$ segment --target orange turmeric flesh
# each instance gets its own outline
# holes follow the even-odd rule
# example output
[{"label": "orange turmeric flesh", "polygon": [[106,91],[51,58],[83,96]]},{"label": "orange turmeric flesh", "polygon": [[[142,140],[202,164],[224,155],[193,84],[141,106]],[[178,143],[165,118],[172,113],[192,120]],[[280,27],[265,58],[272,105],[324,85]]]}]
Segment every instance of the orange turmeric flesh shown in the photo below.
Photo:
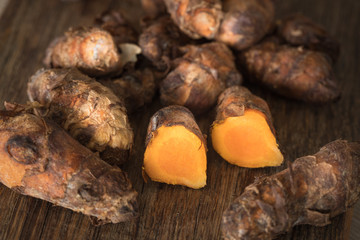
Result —
[{"label": "orange turmeric flesh", "polygon": [[254,168],[270,166],[277,166],[281,164],[283,160],[283,156],[279,150],[274,136],[269,126],[266,121],[264,114],[256,110],[246,110],[243,116],[233,117],[229,117],[222,123],[214,125],[212,131],[212,140],[214,148],[224,159],[233,164],[243,167]]},{"label": "orange turmeric flesh", "polygon": [[152,180],[169,184],[173,184],[184,185],[196,189],[204,187],[206,184],[206,168],[207,164],[206,159],[206,149],[201,139],[196,135],[183,126],[179,125],[174,126],[162,126],[157,129],[157,134],[148,144],[145,152],[144,161],[144,168],[147,174]]}]

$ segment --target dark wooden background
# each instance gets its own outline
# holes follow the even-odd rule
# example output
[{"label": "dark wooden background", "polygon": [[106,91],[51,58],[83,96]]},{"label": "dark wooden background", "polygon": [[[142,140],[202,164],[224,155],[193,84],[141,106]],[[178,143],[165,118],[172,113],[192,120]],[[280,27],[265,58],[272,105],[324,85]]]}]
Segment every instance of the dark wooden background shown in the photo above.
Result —
[{"label": "dark wooden background", "polygon": [[[245,169],[228,164],[215,153],[209,141],[207,180],[207,186],[199,191],[179,186],[172,186],[154,182],[144,183],[141,174],[145,132],[149,118],[159,107],[159,101],[155,100],[153,104],[130,117],[136,134],[134,152],[128,164],[124,167],[139,194],[140,217],[130,222],[93,227],[85,216],[40,200],[17,194],[0,183],[0,239],[219,239],[221,214],[234,198],[240,194],[246,185],[252,183],[255,177],[274,173],[286,167],[259,169]],[[267,100],[271,108],[281,149],[286,159],[293,160],[298,157],[316,152],[323,145],[336,139],[360,140],[360,79],[359,45],[360,41],[360,1],[354,0],[277,0],[277,16],[292,12],[302,12],[323,25],[341,42],[342,52],[335,69],[342,92],[342,97],[339,102],[322,106],[316,106],[286,99],[255,86],[249,86],[251,90]],[[122,7],[127,9],[125,13],[136,23],[142,14],[137,1],[125,0],[80,1],[41,0],[33,1],[19,0],[0,0],[6,7],[0,18],[0,102],[6,101],[27,102],[26,89],[27,80],[37,69],[41,68],[45,50],[51,39],[63,33],[68,27],[76,25],[90,25],[96,15],[107,9]],[[333,219],[331,225],[324,227],[299,226],[279,239],[348,239],[349,235],[354,239],[359,239],[360,216],[355,213],[352,221],[352,209],[348,212]],[[206,135],[215,113],[211,112],[197,119],[201,128]],[[360,215],[360,203],[354,210]],[[352,222],[351,235],[349,229]]]}]

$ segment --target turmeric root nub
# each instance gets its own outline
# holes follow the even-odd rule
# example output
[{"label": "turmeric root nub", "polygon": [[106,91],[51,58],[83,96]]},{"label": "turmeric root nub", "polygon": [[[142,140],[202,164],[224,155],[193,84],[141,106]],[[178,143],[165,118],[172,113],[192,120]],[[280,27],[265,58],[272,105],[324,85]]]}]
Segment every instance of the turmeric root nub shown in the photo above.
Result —
[{"label": "turmeric root nub", "polygon": [[[207,166],[205,141],[191,114],[186,108],[178,106],[171,106],[166,108],[159,110],[151,119],[148,131],[147,145],[144,157],[144,169],[148,176],[154,181],[163,182],[168,184],[183,185],[196,189],[206,186],[206,168]],[[165,116],[168,114],[174,116]]]},{"label": "turmeric root nub", "polygon": [[243,167],[254,168],[280,165],[283,161],[283,157],[278,147],[274,134],[269,111],[266,103],[261,99],[251,94],[246,88],[240,87],[232,87],[224,91],[219,100],[217,121],[213,124],[211,133],[212,137],[212,143],[215,150],[228,162]]}]

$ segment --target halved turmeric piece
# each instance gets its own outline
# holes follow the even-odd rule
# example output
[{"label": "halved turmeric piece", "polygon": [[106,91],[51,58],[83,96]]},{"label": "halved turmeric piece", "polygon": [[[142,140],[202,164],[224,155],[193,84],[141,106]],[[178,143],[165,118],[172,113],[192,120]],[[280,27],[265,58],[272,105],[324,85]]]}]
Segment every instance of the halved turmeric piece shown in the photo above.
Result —
[{"label": "halved turmeric piece", "polygon": [[161,109],[152,116],[149,124],[146,141],[146,149],[144,157],[144,169],[147,175],[154,181],[163,182],[168,184],[183,185],[196,189],[206,186],[206,169],[207,165],[206,152],[206,142],[191,112],[185,107],[172,105]]},{"label": "halved turmeric piece", "polygon": [[252,94],[249,90],[244,87],[235,86],[227,89],[219,96],[216,119],[213,124],[211,134],[213,147],[224,159],[230,163],[243,167],[254,168],[280,165],[283,161],[283,157],[279,149],[276,141],[274,128],[272,124],[270,111],[266,102],[262,99]]}]

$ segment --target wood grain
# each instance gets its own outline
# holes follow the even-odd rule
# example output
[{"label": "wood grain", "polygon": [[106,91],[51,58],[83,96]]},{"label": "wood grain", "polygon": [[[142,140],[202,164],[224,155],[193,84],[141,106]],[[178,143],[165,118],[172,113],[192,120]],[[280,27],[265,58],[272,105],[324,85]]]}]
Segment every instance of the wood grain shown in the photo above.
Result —
[{"label": "wood grain", "polygon": [[[85,216],[40,200],[18,194],[0,184],[0,239],[220,239],[220,221],[222,212],[243,189],[257,177],[273,173],[286,168],[246,169],[230,165],[223,160],[214,151],[208,141],[208,180],[205,189],[198,190],[152,182],[145,184],[141,176],[141,170],[146,129],[150,117],[160,106],[157,98],[153,104],[130,116],[135,132],[135,145],[131,160],[124,167],[139,194],[140,218],[130,222],[93,227]],[[267,100],[270,106],[282,151],[286,159],[293,160],[298,157],[316,152],[322,145],[339,138],[347,139],[351,141],[360,140],[360,108],[359,53],[360,32],[357,27],[360,22],[360,2],[349,0],[316,0],[290,0],[277,2],[278,17],[291,12],[302,12],[323,25],[341,41],[342,51],[341,56],[335,68],[342,91],[342,97],[339,102],[322,106],[316,106],[285,99],[256,86],[248,85],[251,90]],[[136,23],[141,15],[138,1],[118,1],[106,0],[70,1],[48,0],[31,1],[11,0],[8,4],[0,19],[0,102],[6,101],[27,102],[26,89],[27,80],[37,69],[41,68],[46,47],[54,37],[62,34],[68,27],[76,25],[90,25],[96,15],[107,9],[122,8],[127,9],[125,13]],[[280,236],[279,239],[348,239],[352,210],[348,212],[332,219],[332,224],[324,227],[297,226],[290,233]],[[213,111],[197,119],[202,130],[206,135],[214,115]]]}]

